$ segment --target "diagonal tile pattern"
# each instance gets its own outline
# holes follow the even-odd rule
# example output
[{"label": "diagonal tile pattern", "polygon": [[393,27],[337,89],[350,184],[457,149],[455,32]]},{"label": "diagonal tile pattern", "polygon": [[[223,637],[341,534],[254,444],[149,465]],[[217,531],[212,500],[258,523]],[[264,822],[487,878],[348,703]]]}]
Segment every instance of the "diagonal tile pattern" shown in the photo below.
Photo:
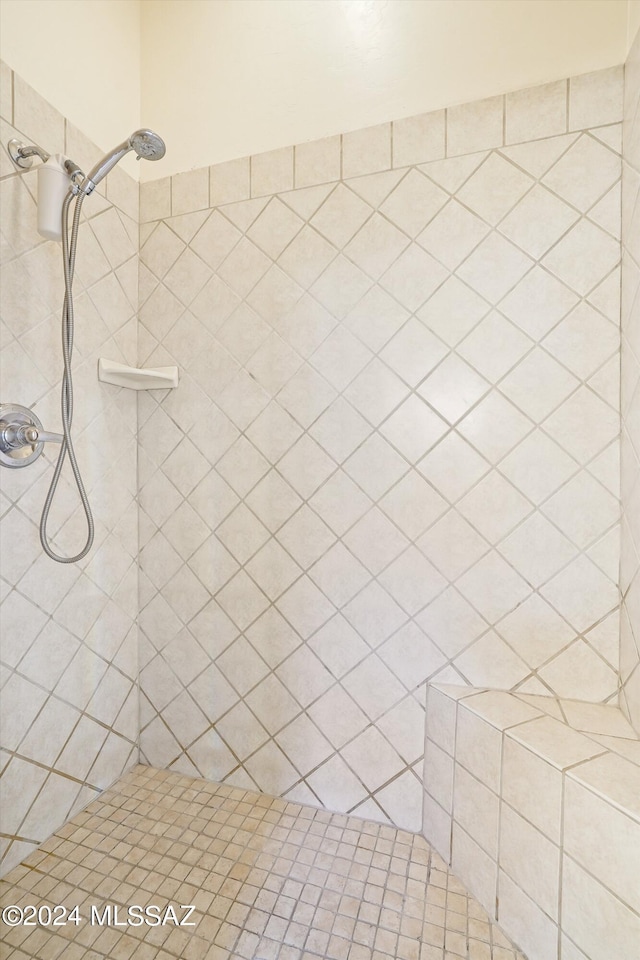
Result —
[{"label": "diagonal tile pattern", "polygon": [[[86,201],[79,238],[75,286],[76,304],[74,437],[77,454],[94,512],[96,531],[94,550],[81,564],[60,565],[43,556],[36,528],[58,451],[50,446],[36,464],[24,470],[1,470],[0,558],[2,570],[0,720],[3,746],[0,763],[0,869],[2,873],[23,859],[58,826],[96,796],[138,758],[138,565],[136,400],[129,391],[99,383],[95,374],[98,356],[134,365],[137,357],[138,247],[138,187],[121,169],[109,177],[107,196],[100,189]],[[0,167],[0,200],[2,207],[2,349],[0,360],[3,402],[13,401],[34,409],[48,430],[60,431],[59,397],[62,368],[59,315],[63,293],[60,245],[43,241],[36,231],[36,170],[18,174],[4,152]],[[103,153],[9,70],[9,85],[15,79],[14,100],[2,118],[3,140],[14,137],[53,149],[40,126],[46,117],[60,132],[60,149],[88,170]],[[85,536],[84,517],[66,464],[49,526],[54,548],[66,555],[74,553]],[[165,225],[147,251],[156,272],[164,279],[186,245]],[[185,307],[165,287],[155,301],[155,335],[164,337]],[[176,498],[156,505],[155,520],[164,523],[183,500],[171,484]],[[196,533],[184,512],[185,530],[178,544],[183,553]],[[26,126],[13,129],[13,108]]]},{"label": "diagonal tile pattern", "polygon": [[[140,621],[149,663],[142,676],[142,757],[185,774],[204,775],[213,769],[228,783],[419,829],[421,758],[413,726],[423,714],[427,680],[514,688],[538,695],[566,691],[589,655],[589,695],[606,702],[617,696],[617,668],[598,646],[596,626],[617,620],[616,570],[604,558],[619,521],[614,462],[620,424],[616,396],[606,385],[620,343],[612,291],[618,276],[619,243],[609,227],[616,220],[620,158],[608,137],[596,129],[380,173],[284,192],[261,201],[245,200],[148,224],[140,258],[149,270],[139,313],[150,360],[173,358],[204,393],[203,415],[195,429],[185,428],[163,394],[155,395],[142,433],[153,464],[141,480],[141,523],[148,541],[141,554],[141,574],[149,586]],[[192,600],[169,605],[176,616],[168,637],[157,629],[157,579],[175,578],[185,569],[209,590],[235,637],[198,663],[202,672],[186,686],[166,651],[205,649],[212,631],[202,626],[198,585],[188,576],[181,583]],[[178,740],[169,710],[185,693],[208,719],[213,737],[196,726]],[[146,302],[170,295],[180,299],[184,312],[159,330],[147,321]],[[223,413],[236,428],[223,446],[207,442],[208,423]],[[163,428],[188,433],[196,454],[184,457],[179,437],[163,450]],[[146,488],[166,489],[174,511],[159,518]],[[227,694],[219,708],[211,705],[209,670],[223,675]],[[213,563],[220,576],[204,580],[200,554],[207,547],[229,561]],[[230,490],[238,499],[218,508],[216,490]],[[193,311],[208,284],[214,292]],[[548,637],[540,637],[542,621],[552,624]]]}]

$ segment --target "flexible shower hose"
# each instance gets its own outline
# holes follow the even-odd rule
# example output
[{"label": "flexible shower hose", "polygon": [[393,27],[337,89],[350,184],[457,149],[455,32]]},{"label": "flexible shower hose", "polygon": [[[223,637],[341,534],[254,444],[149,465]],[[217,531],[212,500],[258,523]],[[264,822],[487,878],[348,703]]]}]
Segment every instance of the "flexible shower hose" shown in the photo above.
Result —
[{"label": "flexible shower hose", "polygon": [[[71,187],[64,201],[62,213],[62,247],[64,270],[65,292],[62,313],[62,349],[64,365],[61,393],[61,407],[63,439],[50,486],[44,504],[40,524],[40,541],[45,552],[52,560],[62,563],[74,563],[85,557],[91,548],[94,537],[94,523],[88,498],[83,483],[72,442],[71,431],[73,412],[73,389],[71,363],[74,333],[74,311],[72,290],[80,216],[84,195],[81,191],[76,197],[70,240],[68,219],[70,206],[75,192]],[[50,510],[57,488],[62,469],[67,455],[69,460],[86,518],[88,534],[85,546],[76,556],[66,557],[56,554],[50,545],[46,529]]]}]

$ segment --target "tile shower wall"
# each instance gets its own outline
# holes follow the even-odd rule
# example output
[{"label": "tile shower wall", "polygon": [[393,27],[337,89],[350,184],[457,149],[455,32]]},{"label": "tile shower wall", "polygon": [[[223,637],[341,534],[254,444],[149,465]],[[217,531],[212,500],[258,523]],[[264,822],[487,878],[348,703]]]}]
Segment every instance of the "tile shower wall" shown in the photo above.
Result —
[{"label": "tile shower wall", "polygon": [[[96,519],[96,542],[91,554],[80,564],[60,565],[46,558],[39,544],[38,521],[58,448],[50,447],[36,463],[22,470],[1,469],[1,571],[0,790],[2,871],[18,862],[74,812],[138,760],[137,611],[136,403],[133,393],[97,383],[97,356],[135,363],[137,344],[136,318],[138,269],[137,184],[119,170],[109,176],[108,198],[95,194],[85,202],[86,219],[80,234],[76,281],[76,331],[74,363],[76,449]],[[16,402],[33,408],[49,430],[61,430],[59,403],[61,369],[60,310],[63,292],[60,244],[44,242],[36,232],[36,172],[17,174],[4,149],[11,137],[37,142],[50,152],[66,152],[87,170],[102,153],[3,64],[0,133],[0,191],[2,214],[2,345],[0,359],[3,402]],[[70,555],[85,541],[84,517],[66,468],[49,526],[55,548]]]},{"label": "tile shower wall", "polygon": [[180,364],[180,389],[139,397],[142,752],[147,762],[420,829],[424,685],[429,679],[615,702],[618,688],[619,276],[621,69],[616,69],[156,181],[141,190],[140,362]]},{"label": "tile shower wall", "polygon": [[622,686],[620,705],[640,733],[640,407],[640,34],[630,52],[625,71],[622,226],[623,230],[622,306],[622,465],[621,480],[623,515],[620,581],[623,597],[621,627],[620,669]]}]

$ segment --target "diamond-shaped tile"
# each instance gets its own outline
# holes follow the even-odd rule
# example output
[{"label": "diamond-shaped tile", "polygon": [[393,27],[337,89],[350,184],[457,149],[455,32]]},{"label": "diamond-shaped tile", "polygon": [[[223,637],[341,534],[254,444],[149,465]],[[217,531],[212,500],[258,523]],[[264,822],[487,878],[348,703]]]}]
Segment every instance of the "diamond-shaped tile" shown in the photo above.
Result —
[{"label": "diamond-shaped tile", "polygon": [[339,678],[349,671],[369,653],[369,648],[356,631],[341,614],[337,614],[322,627],[310,640],[309,644],[319,658],[335,677]]},{"label": "diamond-shaped tile", "polygon": [[457,347],[457,351],[463,358],[492,383],[498,380],[523,357],[532,346],[532,341],[496,311],[492,311]]},{"label": "diamond-shaped tile", "polygon": [[298,635],[274,607],[270,607],[247,629],[246,636],[265,662],[267,662],[272,669],[289,656],[302,642]]},{"label": "diamond-shaped tile", "polygon": [[276,196],[268,204],[251,226],[247,232],[247,237],[252,241],[265,253],[273,259],[277,258],[300,230],[304,222]]},{"label": "diamond-shaped tile", "polygon": [[458,191],[457,195],[464,204],[492,225],[497,224],[515,205],[532,186],[532,179],[496,153],[492,152],[485,161]]},{"label": "diamond-shaped tile", "polygon": [[300,232],[278,258],[278,263],[286,273],[305,288],[309,288],[337,254],[337,249],[309,225],[305,225]]},{"label": "diamond-shaped tile", "polygon": [[413,238],[425,227],[448,200],[448,195],[430,180],[419,173],[416,169],[412,169],[382,204],[380,210],[394,223]]},{"label": "diamond-shaped tile", "polygon": [[599,537],[618,520],[620,508],[617,500],[585,471],[581,471],[544,504],[543,511],[577,546],[583,549]]},{"label": "diamond-shaped tile", "polygon": [[300,299],[303,295],[303,289],[276,265],[273,265],[257,283],[247,297],[247,303],[258,312],[261,317],[273,326],[277,328],[284,318]]},{"label": "diamond-shaped tile", "polygon": [[454,354],[450,354],[420,386],[417,391],[428,403],[452,424],[462,417],[490,388],[489,383],[466,363]]},{"label": "diamond-shaped tile", "polygon": [[405,383],[376,357],[351,384],[345,392],[345,396],[361,414],[376,426],[393,410],[408,393],[408,389]]},{"label": "diamond-shaped tile", "polygon": [[341,319],[351,310],[371,286],[372,282],[360,269],[340,254],[329,266],[314,284],[310,291],[335,318]]},{"label": "diamond-shaped tile", "polygon": [[621,165],[619,156],[588,135],[582,135],[544,176],[542,182],[560,196],[583,212],[590,208],[620,177]]},{"label": "diamond-shaped tile", "polygon": [[467,572],[456,582],[460,591],[491,624],[512,610],[527,597],[531,589],[524,579],[493,550]]},{"label": "diamond-shaped tile", "polygon": [[571,476],[577,469],[577,464],[571,457],[540,430],[535,430],[501,462],[500,469],[516,487],[535,503],[539,504]]},{"label": "diamond-shaped tile", "polygon": [[533,594],[497,625],[496,630],[525,662],[535,669],[567,645],[573,636],[573,630],[545,600],[537,594]]},{"label": "diamond-shaped tile", "polygon": [[289,483],[303,499],[308,499],[333,472],[336,468],[336,464],[308,434],[304,434],[278,463],[278,470]]},{"label": "diamond-shaped tile", "polygon": [[372,208],[341,183],[333,192],[311,219],[311,224],[332,243],[341,249],[365,222],[372,213]]},{"label": "diamond-shaped tile", "polygon": [[375,576],[385,567],[407,546],[408,541],[386,517],[375,506],[345,535],[344,541],[349,548]]},{"label": "diamond-shaped tile", "polygon": [[309,507],[305,505],[278,531],[277,538],[287,550],[304,568],[308,567],[320,557],[335,541],[336,537],[322,520]]},{"label": "diamond-shaped tile", "polygon": [[425,326],[413,317],[407,323],[392,339],[384,348],[380,356],[394,371],[411,386],[415,387],[436,365],[447,354],[447,349],[438,338],[433,335]]},{"label": "diamond-shaped tile", "polygon": [[417,242],[433,256],[451,270],[455,270],[469,254],[488,234],[489,228],[486,224],[455,199],[451,199],[448,203],[417,237]]},{"label": "diamond-shaped tile", "polygon": [[409,316],[406,310],[402,307],[379,286],[374,286],[349,313],[345,319],[345,323],[354,334],[374,352],[379,350],[403,324]]},{"label": "diamond-shaped tile", "polygon": [[504,219],[500,224],[499,231],[532,257],[539,259],[579,218],[579,214],[573,209],[538,184],[537,184]]},{"label": "diamond-shaped tile", "polygon": [[211,269],[216,270],[241,238],[242,233],[215,209],[201,227],[190,242],[191,247]]},{"label": "diamond-shaped tile", "polygon": [[218,269],[219,276],[241,297],[245,297],[267,271],[270,265],[270,259],[247,238],[243,237]]},{"label": "diamond-shaped tile", "polygon": [[405,692],[404,688],[383,663],[374,655],[370,655],[365,661],[343,678],[342,684],[358,705],[373,722],[402,698]]},{"label": "diamond-shaped tile", "polygon": [[582,297],[599,284],[618,262],[620,257],[620,244],[599,228],[585,220],[581,220],[543,257],[542,264]]},{"label": "diamond-shaped tile", "polygon": [[619,419],[616,413],[586,387],[580,387],[568,400],[545,421],[544,428],[564,449],[582,463],[586,463],[605,447],[617,435],[619,428]]},{"label": "diamond-shaped tile", "polygon": [[309,575],[314,582],[339,609],[346,603],[370,580],[370,575],[366,570],[344,546],[339,542],[332,547],[327,553],[310,568]]},{"label": "diamond-shaped tile", "polygon": [[538,512],[529,518],[498,547],[501,553],[532,586],[537,587],[549,579],[576,555],[576,548]]},{"label": "diamond-shaped tile", "polygon": [[446,660],[442,653],[417,625],[414,621],[410,621],[388,640],[378,650],[378,655],[400,680],[409,691],[413,691],[444,666]]},{"label": "diamond-shaped tile", "polygon": [[329,687],[333,685],[334,679],[307,645],[302,645],[293,654],[276,669],[276,674],[286,687],[303,707],[307,707],[325,693]]},{"label": "diamond-shaped tile", "polygon": [[346,606],[343,613],[349,622],[372,648],[376,648],[402,625],[407,621],[407,615],[389,594],[380,585],[377,581],[373,581]]},{"label": "diamond-shaped tile", "polygon": [[371,426],[340,396],[322,415],[311,428],[310,433],[333,458],[336,462],[340,463],[350,455],[355,449],[371,433]]},{"label": "diamond-shaped tile", "polygon": [[543,340],[544,347],[557,359],[583,380],[587,379],[607,360],[619,350],[619,331],[599,313],[583,301]]},{"label": "diamond-shaped tile", "polygon": [[575,293],[546,271],[536,265],[500,303],[500,310],[515,324],[534,339],[539,340],[579,301]]},{"label": "diamond-shaped tile", "polygon": [[507,240],[493,232],[484,240],[458,269],[458,276],[475,290],[492,303],[496,303],[506,295],[522,278],[533,265],[533,261]]},{"label": "diamond-shaped tile", "polygon": [[271,328],[244,302],[238,307],[218,330],[216,334],[218,339],[240,364],[245,364],[268,336]]},{"label": "diamond-shaped tile", "polygon": [[302,503],[301,499],[284,479],[274,470],[270,470],[268,474],[260,481],[247,497],[246,503],[272,533],[284,524],[299,507]]},{"label": "diamond-shaped tile", "polygon": [[410,539],[415,539],[429,527],[447,508],[447,503],[434,488],[413,471],[408,474],[381,499],[379,506]]},{"label": "diamond-shaped tile", "polygon": [[271,395],[278,393],[297,371],[302,364],[302,360],[290,346],[276,334],[272,333],[257,350],[249,360],[246,365],[247,372]]},{"label": "diamond-shaped tile", "polygon": [[355,522],[363,516],[372,505],[372,500],[340,469],[315,493],[309,502],[311,507],[316,511],[338,536],[342,536]]},{"label": "diamond-shaped tile", "polygon": [[409,614],[414,615],[446,587],[446,581],[427,559],[416,548],[411,546],[380,575],[380,581]]},{"label": "diamond-shaped tile", "polygon": [[404,763],[395,751],[375,727],[370,727],[343,749],[342,755],[350,767],[362,781],[368,789],[373,791],[392,778],[403,769]]},{"label": "diamond-shaped tile", "polygon": [[217,470],[234,490],[243,498],[252,488],[269,470],[269,465],[265,459],[246,438],[241,436],[229,449],[216,465]]},{"label": "diamond-shaped tile", "polygon": [[580,556],[541,589],[542,596],[578,631],[582,633],[597,622],[618,603],[618,589],[586,556]]},{"label": "diamond-shaped tile", "polygon": [[338,390],[342,390],[356,377],[371,358],[371,352],[342,325],[335,329],[310,358],[310,362],[322,375],[329,382]]},{"label": "diamond-shaped tile", "polygon": [[448,431],[448,424],[415,395],[411,395],[385,422],[379,430],[412,463],[416,462]]},{"label": "diamond-shaped tile", "polygon": [[417,540],[417,546],[446,577],[453,582],[489,549],[489,545],[474,528],[455,511],[451,510]]},{"label": "diamond-shaped tile", "polygon": [[516,408],[497,393],[494,392],[480,402],[458,426],[458,431],[488,459],[495,464],[513,448],[531,429],[533,425],[530,420],[522,415]]},{"label": "diamond-shaped tile", "polygon": [[335,326],[336,322],[324,308],[306,293],[297,302],[281,319],[272,322],[280,334],[302,357],[307,358],[316,350]]},{"label": "diamond-shaped tile", "polygon": [[490,309],[489,304],[468,286],[455,276],[451,276],[433,295],[418,312],[419,319],[442,340],[452,347],[462,339]]},{"label": "diamond-shaped tile", "polygon": [[300,436],[302,432],[301,428],[289,414],[281,408],[277,402],[271,402],[253,422],[247,431],[247,435],[252,442],[269,461],[273,463],[280,459]]},{"label": "diamond-shaped tile", "polygon": [[303,775],[308,773],[325,760],[333,751],[333,747],[304,713],[291,723],[276,736],[276,741],[289,759]]},{"label": "diamond-shaped tile", "polygon": [[491,468],[486,460],[455,432],[451,432],[417,464],[417,468],[432,484],[440,492],[452,503],[457,500]]},{"label": "diamond-shaped tile", "polygon": [[452,658],[458,655],[466,646],[487,629],[486,621],[474,610],[455,588],[450,587],[423,611],[416,618],[421,627],[447,657]]},{"label": "diamond-shaped tile", "polygon": [[484,687],[489,681],[500,689],[510,689],[530,673],[528,665],[516,655],[507,644],[491,631],[474,643],[471,647],[456,658],[456,667],[471,684]]},{"label": "diamond-shaped tile", "polygon": [[252,578],[271,600],[274,600],[283,593],[302,572],[300,568],[274,539],[270,539],[251,559],[245,568]]},{"label": "diamond-shaped tile", "polygon": [[242,701],[218,721],[216,728],[222,738],[241,761],[250,755],[268,739],[268,733]]},{"label": "diamond-shaped tile", "polygon": [[424,250],[414,243],[406,249],[380,280],[381,285],[390,293],[406,308],[412,312],[416,311],[427,299],[447,278],[447,270]]},{"label": "diamond-shaped tile", "polygon": [[491,471],[456,505],[459,512],[491,543],[497,543],[532,510],[530,503],[507,481],[495,471]]},{"label": "diamond-shaped tile", "polygon": [[245,506],[242,502],[216,530],[216,536],[242,565],[269,539],[269,532],[252,512]]},{"label": "diamond-shaped tile", "polygon": [[189,560],[189,566],[211,594],[215,593],[238,571],[238,563],[222,544],[215,536],[211,536],[196,552]]},{"label": "diamond-shaped tile", "polygon": [[[375,279],[379,278],[390,266],[409,243],[408,237],[376,212],[372,217],[364,224],[344,249],[344,254],[366,273]],[[421,178],[427,183],[426,178]]]},{"label": "diamond-shaped tile", "polygon": [[187,248],[181,255],[166,275],[164,279],[165,284],[171,291],[185,306],[189,306],[206,283],[211,277],[211,270],[204,262]]},{"label": "diamond-shaped tile", "polygon": [[247,628],[266,608],[269,604],[268,600],[242,569],[233,577],[217,595],[217,599],[219,604],[241,631]]},{"label": "diamond-shaped tile", "polygon": [[409,464],[393,450],[391,446],[378,434],[372,434],[360,447],[343,465],[344,471],[363,488],[370,497],[377,499],[381,496],[405,473],[409,470]]},{"label": "diamond-shaped tile", "polygon": [[307,428],[330,404],[336,395],[336,391],[308,364],[304,364],[278,395],[277,400],[303,427]]},{"label": "diamond-shaped tile", "polygon": [[309,716],[324,733],[333,746],[339,748],[368,725],[368,719],[362,711],[339,685],[335,685],[309,708]]}]

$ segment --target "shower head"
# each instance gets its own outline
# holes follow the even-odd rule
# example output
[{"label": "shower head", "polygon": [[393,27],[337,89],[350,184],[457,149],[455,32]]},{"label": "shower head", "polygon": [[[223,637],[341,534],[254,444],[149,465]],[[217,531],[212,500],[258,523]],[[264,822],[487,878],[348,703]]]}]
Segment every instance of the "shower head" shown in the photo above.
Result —
[{"label": "shower head", "polygon": [[165,155],[166,149],[165,144],[161,137],[151,130],[143,129],[134,132],[129,139],[116,147],[101,159],[91,170],[84,181],[80,189],[85,195],[91,194],[97,185],[129,151],[133,150],[136,154],[138,159],[159,160]]}]

